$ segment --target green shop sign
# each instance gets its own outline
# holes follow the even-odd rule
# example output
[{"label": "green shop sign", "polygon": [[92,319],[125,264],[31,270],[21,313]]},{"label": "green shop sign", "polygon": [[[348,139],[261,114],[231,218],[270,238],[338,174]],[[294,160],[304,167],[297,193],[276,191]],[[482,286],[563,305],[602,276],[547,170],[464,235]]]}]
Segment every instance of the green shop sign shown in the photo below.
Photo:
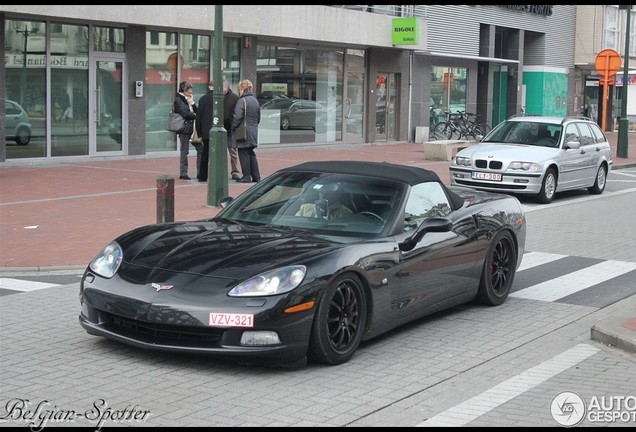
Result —
[{"label": "green shop sign", "polygon": [[417,45],[419,41],[419,20],[416,16],[412,18],[393,18],[392,37],[392,45]]}]

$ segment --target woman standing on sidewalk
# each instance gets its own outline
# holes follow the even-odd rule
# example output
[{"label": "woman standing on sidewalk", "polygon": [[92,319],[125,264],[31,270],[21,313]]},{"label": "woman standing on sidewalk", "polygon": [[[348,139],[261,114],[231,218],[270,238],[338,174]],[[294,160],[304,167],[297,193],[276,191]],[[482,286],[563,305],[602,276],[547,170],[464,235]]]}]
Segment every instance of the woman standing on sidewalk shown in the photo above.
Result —
[{"label": "woman standing on sidewalk", "polygon": [[[173,109],[185,119],[184,127],[181,131],[177,133],[180,145],[180,173],[179,178],[185,180],[190,180],[188,173],[188,159],[190,139],[193,131],[197,108],[193,95],[192,84],[186,81],[179,83],[179,91],[176,96]],[[201,146],[199,143],[199,148],[195,147],[198,153]]]},{"label": "woman standing on sidewalk", "polygon": [[[231,129],[232,131],[232,145],[238,149],[238,154],[243,176],[236,182],[245,183],[256,182],[260,181],[260,173],[257,159],[254,150],[258,145],[258,127],[261,117],[260,105],[252,93],[253,83],[246,79],[239,82],[239,98],[235,106]],[[237,128],[242,125],[245,118],[246,136],[245,140],[236,140],[235,133]]]}]

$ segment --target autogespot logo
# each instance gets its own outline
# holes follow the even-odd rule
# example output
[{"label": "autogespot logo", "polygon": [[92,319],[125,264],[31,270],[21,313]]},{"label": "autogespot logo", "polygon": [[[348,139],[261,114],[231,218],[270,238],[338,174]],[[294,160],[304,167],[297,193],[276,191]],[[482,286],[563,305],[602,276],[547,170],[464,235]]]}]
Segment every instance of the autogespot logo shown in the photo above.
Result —
[{"label": "autogespot logo", "polygon": [[563,392],[556,395],[552,400],[550,408],[553,419],[560,425],[569,427],[578,425],[585,418],[586,409],[584,401],[578,394],[571,392]]}]

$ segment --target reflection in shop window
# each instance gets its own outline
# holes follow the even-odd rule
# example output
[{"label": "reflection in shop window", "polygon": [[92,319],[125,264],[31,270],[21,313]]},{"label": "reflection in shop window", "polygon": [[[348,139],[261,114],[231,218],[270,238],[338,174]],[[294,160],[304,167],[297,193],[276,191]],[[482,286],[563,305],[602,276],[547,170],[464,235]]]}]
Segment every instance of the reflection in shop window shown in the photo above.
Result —
[{"label": "reflection in shop window", "polygon": [[93,29],[93,46],[95,51],[112,52],[118,52],[122,53],[125,52],[125,29],[121,28],[95,26]]},{"label": "reflection in shop window", "polygon": [[342,108],[344,57],[343,50],[326,50],[258,44],[256,48],[257,54],[257,74],[255,94],[261,105],[261,123],[259,127],[259,143],[289,143],[334,141],[342,139]]},{"label": "reflection in shop window", "polygon": [[431,74],[430,122],[431,126],[439,122],[444,121],[444,113],[447,109],[452,112],[462,111],[466,111],[467,79],[467,68],[433,66]]}]

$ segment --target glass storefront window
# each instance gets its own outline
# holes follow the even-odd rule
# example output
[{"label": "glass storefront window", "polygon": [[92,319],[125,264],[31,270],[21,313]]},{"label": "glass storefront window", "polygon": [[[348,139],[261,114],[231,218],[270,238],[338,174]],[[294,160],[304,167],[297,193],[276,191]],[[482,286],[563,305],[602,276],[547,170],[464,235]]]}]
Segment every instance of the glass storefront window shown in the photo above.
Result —
[{"label": "glass storefront window", "polygon": [[6,94],[5,108],[6,142],[6,159],[41,157],[46,156],[46,52],[46,24],[41,22],[16,20],[6,20],[4,39],[5,46]]},{"label": "glass storefront window", "polygon": [[[194,96],[196,101],[208,92],[208,84],[211,74],[212,39],[210,36],[193,34],[179,34],[171,32],[147,31],[146,36],[146,69],[145,80],[146,102],[146,152],[176,151],[176,135],[165,130],[165,124],[168,114],[172,109],[179,82],[186,81],[192,83]],[[227,39],[226,47],[233,45],[238,47],[237,39]],[[239,57],[233,52],[232,57]]]},{"label": "glass storefront window", "polygon": [[467,69],[454,67],[433,66],[431,74],[431,89],[430,112],[430,125],[432,126],[441,121],[445,120],[444,113],[447,109],[453,113],[466,110],[467,80]]},{"label": "glass storefront window", "polygon": [[93,48],[95,51],[110,52],[116,52],[121,53],[125,52],[125,31],[123,28],[105,27],[95,26],[93,29]]},{"label": "glass storefront window", "polygon": [[342,105],[344,66],[344,52],[339,50],[323,50],[270,45],[258,43],[257,48],[257,78],[254,92],[261,105],[261,123],[259,127],[259,143],[295,143],[333,141],[342,139]]},{"label": "glass storefront window", "polygon": [[51,42],[52,46],[51,65],[51,156],[88,155],[88,132],[87,128],[88,112],[88,26],[51,23]]}]

